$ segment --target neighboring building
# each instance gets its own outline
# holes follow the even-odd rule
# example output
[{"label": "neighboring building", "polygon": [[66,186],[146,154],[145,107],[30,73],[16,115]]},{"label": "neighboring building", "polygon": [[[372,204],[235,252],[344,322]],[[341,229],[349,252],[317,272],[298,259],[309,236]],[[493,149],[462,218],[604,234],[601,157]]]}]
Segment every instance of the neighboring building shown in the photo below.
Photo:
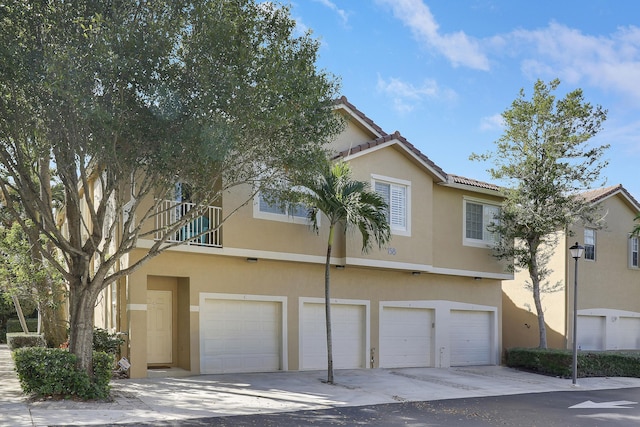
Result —
[{"label": "neighboring building", "polygon": [[[347,128],[332,144],[336,157],[350,163],[355,179],[364,180],[389,199],[392,239],[386,248],[363,254],[358,232],[338,233],[333,250],[331,282],[332,290],[334,368],[423,367],[499,364],[502,345],[501,281],[514,277],[491,254],[490,245],[494,238],[485,227],[502,200],[497,186],[447,174],[398,133],[388,134],[342,97],[335,108],[347,118]],[[238,211],[223,224],[221,232],[165,252],[147,263],[130,276],[105,291],[95,314],[98,325],[128,332],[128,355],[132,377],[147,377],[149,368],[167,366],[193,374],[326,369],[326,346],[324,312],[324,268],[327,234],[321,217],[319,235],[311,231],[302,214],[278,210],[256,197],[252,205],[241,206],[250,193],[246,187],[225,195],[221,207],[212,207],[204,222],[193,226],[211,228],[220,212]],[[132,261],[140,257],[152,242],[139,240],[139,248],[128,256]]]},{"label": "neighboring building", "polygon": [[[562,233],[550,264],[553,272],[549,283],[561,283],[560,291],[542,295],[549,348],[571,348],[573,341],[573,298],[575,262],[568,250],[576,242],[585,247],[583,258],[578,260],[578,312],[577,345],[583,350],[640,349],[640,273],[638,256],[639,238],[630,236],[636,215],[640,212],[640,204],[620,185],[585,192],[581,195],[598,206],[602,217],[601,223],[592,226],[573,225],[567,233]],[[505,348],[518,347],[537,347],[539,343],[537,316],[531,291],[524,288],[524,284],[528,277],[528,272],[517,272],[514,279],[503,282],[503,344]]]}]

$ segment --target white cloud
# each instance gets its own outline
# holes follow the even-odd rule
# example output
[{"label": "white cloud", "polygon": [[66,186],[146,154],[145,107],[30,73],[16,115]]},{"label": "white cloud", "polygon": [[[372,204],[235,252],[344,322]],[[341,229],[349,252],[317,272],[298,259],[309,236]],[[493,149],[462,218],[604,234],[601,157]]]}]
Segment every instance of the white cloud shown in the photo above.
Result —
[{"label": "white cloud", "polygon": [[611,144],[610,150],[615,150],[620,152],[626,157],[630,156],[636,159],[640,154],[640,119],[632,121],[627,121],[613,117],[611,121],[607,120],[604,125],[604,129],[594,138],[594,143],[603,144]]},{"label": "white cloud", "polygon": [[625,27],[608,36],[593,36],[557,23],[553,22],[544,28],[535,30],[519,30],[503,36],[510,40],[511,44],[517,46],[517,50],[511,50],[511,54],[520,58],[522,72],[529,77],[536,78],[544,76],[550,78],[558,77],[563,81],[575,85],[583,82],[607,91],[615,91],[640,100],[640,27]]},{"label": "white cloud", "polygon": [[318,2],[332,10],[336,12],[342,20],[345,25],[347,24],[348,18],[348,14],[344,9],[340,9],[333,1],[329,0],[316,0],[314,1]]},{"label": "white cloud", "polygon": [[412,111],[425,99],[435,99],[449,101],[457,99],[457,95],[453,90],[440,87],[436,81],[429,79],[425,80],[420,86],[414,86],[413,84],[405,82],[397,78],[384,79],[378,75],[377,90],[391,97],[393,100],[394,109],[402,113],[408,113]]},{"label": "white cloud", "polygon": [[504,121],[501,114],[494,114],[494,115],[481,118],[480,129],[482,131],[487,131],[502,130],[504,127]]},{"label": "white cloud", "polygon": [[489,60],[482,51],[478,40],[471,38],[461,31],[443,34],[439,33],[439,26],[427,5],[421,0],[379,0],[377,1],[390,7],[394,16],[410,28],[415,38],[446,57],[454,66],[464,66],[481,70],[489,70]]}]

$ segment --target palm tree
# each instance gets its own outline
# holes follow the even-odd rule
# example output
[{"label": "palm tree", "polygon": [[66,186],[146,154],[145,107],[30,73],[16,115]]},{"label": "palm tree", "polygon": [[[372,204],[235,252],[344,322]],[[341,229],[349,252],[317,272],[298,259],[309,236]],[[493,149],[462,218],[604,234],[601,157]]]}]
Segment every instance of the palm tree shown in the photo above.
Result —
[{"label": "palm tree", "polygon": [[[634,227],[633,231],[630,233],[634,236],[640,236],[640,224],[636,224]],[[640,214],[637,214],[635,218],[634,217],[634,221],[640,221]]]},{"label": "palm tree", "polygon": [[351,171],[349,165],[344,162],[339,162],[332,165],[328,164],[322,173],[315,179],[305,185],[307,191],[300,196],[309,208],[309,217],[314,231],[318,231],[318,211],[323,213],[329,220],[329,232],[325,268],[325,304],[328,360],[328,374],[327,383],[334,384],[333,366],[330,299],[330,261],[336,224],[343,224],[345,232],[348,228],[356,227],[362,235],[362,250],[365,254],[372,246],[373,240],[380,248],[390,240],[390,229],[387,219],[388,205],[380,195],[368,189],[368,183],[351,179]]}]

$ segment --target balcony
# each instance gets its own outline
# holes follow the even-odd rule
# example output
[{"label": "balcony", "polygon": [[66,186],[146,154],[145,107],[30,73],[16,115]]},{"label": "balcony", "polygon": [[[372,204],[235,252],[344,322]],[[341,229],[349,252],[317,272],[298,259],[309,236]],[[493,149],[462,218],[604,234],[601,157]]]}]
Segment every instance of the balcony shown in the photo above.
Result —
[{"label": "balcony", "polygon": [[[172,232],[170,236],[165,240],[170,243],[183,242],[187,245],[191,245],[211,247],[222,247],[221,236],[221,225],[222,209],[219,207],[209,206],[202,214],[183,226],[176,232]],[[197,206],[193,203],[168,200],[164,200],[159,205],[156,212],[155,237],[157,240],[165,238],[166,234],[165,230],[169,228]]]}]

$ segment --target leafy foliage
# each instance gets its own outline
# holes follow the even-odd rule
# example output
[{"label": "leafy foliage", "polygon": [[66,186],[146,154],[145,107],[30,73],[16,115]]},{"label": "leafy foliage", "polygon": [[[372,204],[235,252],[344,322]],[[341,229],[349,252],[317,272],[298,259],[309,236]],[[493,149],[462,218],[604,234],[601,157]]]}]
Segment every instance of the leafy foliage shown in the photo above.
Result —
[{"label": "leafy foliage", "polygon": [[[60,302],[64,299],[65,291],[61,274],[45,259],[38,255],[39,251],[54,250],[51,248],[47,249],[47,239],[43,234],[38,235],[38,240],[32,242],[18,222],[6,220],[0,227],[0,288],[8,295],[19,297],[22,310],[28,313],[38,309],[43,317],[43,324],[46,337],[51,346],[58,346],[63,339],[66,324],[56,324],[56,313],[60,308]],[[25,225],[31,227],[33,222],[23,219]]]},{"label": "leafy foliage", "polygon": [[41,396],[57,396],[67,398],[75,397],[83,399],[101,399],[109,396],[111,374],[114,357],[103,352],[96,352],[93,356],[93,377],[89,377],[86,372],[77,368],[77,356],[62,349],[28,347],[16,350],[12,353],[21,386],[25,393]]},{"label": "leafy foliage", "polygon": [[362,246],[362,252],[369,251],[374,241],[380,248],[390,240],[390,227],[388,223],[386,214],[388,206],[382,197],[374,191],[369,191],[367,183],[352,179],[350,165],[344,161],[333,164],[326,162],[322,171],[311,180],[303,182],[305,191],[298,192],[297,196],[310,208],[308,216],[314,230],[318,231],[318,215],[321,211],[329,220],[329,232],[325,268],[325,307],[327,336],[328,372],[327,382],[331,385],[334,381],[331,324],[330,285],[330,261],[336,225],[342,224],[346,233],[349,228],[356,228],[360,233],[363,241]]},{"label": "leafy foliage", "polygon": [[[632,351],[604,351],[600,352],[580,351],[577,356],[577,377],[640,377],[640,353]],[[506,350],[505,362],[507,366],[531,371],[543,374],[570,378],[572,374],[572,354],[571,350],[545,349],[514,348]]]},{"label": "leafy foliage", "polygon": [[327,165],[322,174],[317,175],[313,181],[305,183],[304,188],[310,191],[301,192],[301,196],[307,206],[311,207],[309,218],[315,231],[319,230],[317,212],[323,212],[328,219],[330,227],[340,223],[344,224],[346,232],[351,226],[357,228],[361,233],[363,242],[361,251],[366,252],[371,249],[373,241],[380,246],[384,245],[390,238],[390,230],[386,215],[388,207],[383,198],[374,191],[370,191],[367,183],[361,181],[353,180],[349,164],[345,162],[339,162],[332,165]]},{"label": "leafy foliage", "polygon": [[496,152],[480,155],[474,154],[470,158],[483,161],[491,160],[494,166],[488,170],[493,178],[507,183],[503,190],[505,197],[501,212],[490,227],[491,231],[498,233],[503,237],[494,249],[495,257],[509,261],[511,270],[525,269],[529,272],[540,332],[540,347],[546,347],[546,333],[543,310],[540,299],[540,291],[557,288],[557,284],[549,284],[547,279],[551,273],[548,264],[551,254],[557,243],[558,233],[567,230],[568,226],[577,222],[598,226],[599,219],[596,207],[580,195],[580,191],[588,189],[599,181],[602,169],[608,164],[602,158],[608,146],[591,146],[586,143],[599,132],[606,117],[606,111],[599,106],[594,107],[585,101],[581,90],[577,89],[558,99],[551,93],[559,87],[560,81],[556,79],[547,84],[539,80],[535,83],[532,98],[526,100],[524,90],[520,90],[520,95],[502,115],[506,129],[496,144]]},{"label": "leafy foliage", "polygon": [[[640,235],[640,223],[635,225],[631,233],[633,236],[637,236]],[[634,221],[640,221],[640,214],[638,214],[634,219]]]},{"label": "leafy foliage", "polygon": [[111,333],[105,329],[99,328],[95,328],[93,335],[93,351],[104,352],[109,354],[116,355],[119,351],[120,347],[125,341],[116,333]]},{"label": "leafy foliage", "polygon": [[[9,333],[19,333],[23,332],[20,323],[18,319],[12,318],[14,319],[8,319],[6,326],[6,331]],[[37,331],[38,318],[26,318],[25,320],[27,324],[29,331],[32,332]]]},{"label": "leafy foliage", "polygon": [[[295,24],[287,8],[271,2],[211,0],[141,2],[137,0],[48,2],[12,0],[1,3],[0,66],[0,189],[9,210],[33,242],[42,235],[61,252],[61,258],[48,251],[39,251],[68,282],[71,324],[69,347],[88,371],[91,359],[92,311],[99,292],[161,252],[183,242],[168,242],[170,237],[211,205],[220,206],[223,193],[238,185],[250,185],[254,193],[305,173],[326,154],[324,146],[343,126],[331,109],[338,90],[337,78],[315,67],[319,43],[308,34],[295,36]],[[154,225],[164,199],[172,199],[176,181],[189,182],[196,208],[160,230]],[[146,255],[131,264],[120,263],[141,238],[152,242]],[[61,204],[54,203],[56,190],[64,196]],[[60,229],[60,217],[65,218],[65,233]]]},{"label": "leafy foliage", "polygon": [[46,343],[43,336],[41,334],[31,333],[25,333],[21,332],[11,332],[7,333],[7,340],[9,348],[13,350],[20,348],[29,347],[46,347]]}]

